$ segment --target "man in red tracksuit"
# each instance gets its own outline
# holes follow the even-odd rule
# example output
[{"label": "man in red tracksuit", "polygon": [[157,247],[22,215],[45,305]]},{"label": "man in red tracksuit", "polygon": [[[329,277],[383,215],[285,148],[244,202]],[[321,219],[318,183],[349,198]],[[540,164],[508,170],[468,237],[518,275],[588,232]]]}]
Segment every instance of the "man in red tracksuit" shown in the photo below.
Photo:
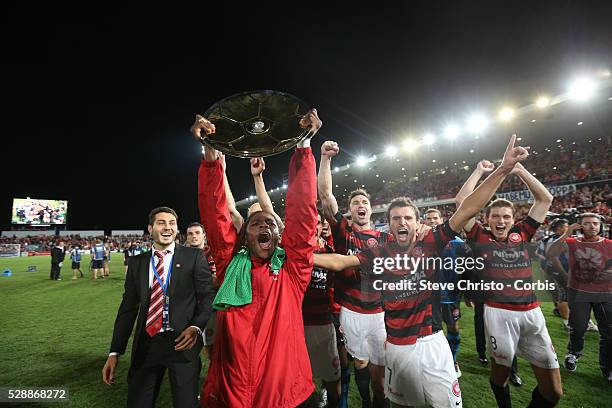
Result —
[{"label": "man in red tracksuit", "polygon": [[[296,407],[306,400],[314,391],[310,364],[304,336],[302,313],[302,301],[311,276],[317,218],[316,204],[317,194],[315,163],[308,138],[299,144],[291,159],[289,170],[289,182],[286,199],[286,216],[282,250],[278,247],[280,239],[277,222],[272,214],[262,211],[249,215],[239,234],[234,228],[227,207],[223,179],[223,170],[214,150],[207,147],[199,171],[199,187],[198,200],[201,217],[215,261],[222,293],[225,281],[233,273],[235,262],[242,254],[250,264],[251,299],[243,304],[218,310],[216,342],[206,380],[202,388],[200,404],[204,407],[266,407]],[[315,110],[311,110],[300,122],[301,127],[309,127],[312,135],[322,126]],[[198,139],[202,130],[208,134],[215,133],[214,125],[198,115],[192,131]],[[279,266],[277,253],[284,251],[284,262]]]}]

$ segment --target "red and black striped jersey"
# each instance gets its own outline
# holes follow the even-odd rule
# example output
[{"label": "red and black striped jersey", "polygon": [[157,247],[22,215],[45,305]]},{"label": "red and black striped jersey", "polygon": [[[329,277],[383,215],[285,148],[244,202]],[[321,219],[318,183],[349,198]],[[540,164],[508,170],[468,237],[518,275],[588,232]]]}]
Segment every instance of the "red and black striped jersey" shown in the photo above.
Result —
[{"label": "red and black striped jersey", "polygon": [[[340,272],[335,273],[334,286],[334,300],[342,306],[359,313],[368,314],[379,313],[383,311],[379,292],[372,289],[371,278],[360,274],[360,268],[348,268]],[[366,249],[374,248],[384,244],[391,240],[391,234],[375,230],[361,230],[353,229],[346,218],[339,211],[335,216],[335,222],[331,226],[335,252],[344,255],[355,255]]]},{"label": "red and black striped jersey", "polygon": [[[503,287],[500,291],[494,288],[483,293],[486,304],[492,307],[521,311],[530,310],[539,306],[534,292],[531,288],[532,278],[532,267],[528,247],[529,242],[541,224],[529,216],[527,219],[512,226],[505,241],[498,241],[491,232],[477,222],[467,234],[467,241],[471,248],[474,256],[482,258],[484,265],[483,270],[476,270],[474,274],[477,279],[486,282],[492,282]],[[516,283],[522,281],[520,285]]]},{"label": "red and black striped jersey", "polygon": [[[414,344],[419,337],[432,334],[432,310],[433,292],[427,284],[437,277],[436,270],[436,264],[433,260],[440,257],[447,243],[457,235],[446,222],[432,230],[408,253],[409,247],[400,247],[394,240],[381,246],[365,250],[357,255],[362,267],[362,274],[374,278],[373,287],[381,294],[385,315],[385,324],[388,342],[398,345]],[[394,262],[392,267],[384,264],[386,259],[397,259],[399,256],[403,260]]]},{"label": "red and black striped jersey", "polygon": [[[330,323],[330,312],[332,299],[331,298],[332,293],[329,289],[333,273],[322,268],[314,267],[312,271],[311,279],[305,293],[302,305],[302,314],[305,325],[325,325]],[[333,248],[325,243],[324,247],[315,249],[314,253],[333,253]]]}]

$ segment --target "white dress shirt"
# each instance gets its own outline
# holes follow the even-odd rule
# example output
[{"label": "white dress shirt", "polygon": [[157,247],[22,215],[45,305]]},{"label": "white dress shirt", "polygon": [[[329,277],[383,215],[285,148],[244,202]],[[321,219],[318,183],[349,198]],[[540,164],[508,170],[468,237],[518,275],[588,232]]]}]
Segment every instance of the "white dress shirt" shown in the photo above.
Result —
[{"label": "white dress shirt", "polygon": [[[172,243],[169,247],[162,251],[167,251],[164,257],[164,276],[163,280],[164,286],[169,287],[171,276],[169,277],[168,275],[174,255],[176,244]],[[157,263],[159,262],[159,259],[155,252],[158,251],[154,246],[151,249],[151,255],[153,258],[153,263],[149,260],[149,289],[153,284],[154,280],[156,279],[153,267],[157,267]],[[195,328],[200,336],[203,334],[200,328],[196,326],[189,326]],[[120,353],[112,352],[108,356],[117,355]],[[164,331],[163,326],[160,330],[160,333]]]}]

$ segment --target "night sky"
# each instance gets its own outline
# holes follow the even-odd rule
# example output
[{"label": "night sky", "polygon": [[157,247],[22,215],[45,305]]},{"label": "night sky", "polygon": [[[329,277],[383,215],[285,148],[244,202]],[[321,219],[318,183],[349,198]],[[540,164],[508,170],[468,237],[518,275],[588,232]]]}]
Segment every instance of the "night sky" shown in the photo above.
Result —
[{"label": "night sky", "polygon": [[[0,207],[0,228],[9,229],[12,197],[65,199],[69,201],[68,229],[143,229],[149,209],[166,204],[177,210],[181,226],[198,219],[196,175],[201,148],[188,131],[196,113],[203,113],[212,103],[234,93],[256,89],[271,89],[289,92],[317,107],[324,126],[313,145],[317,152],[322,141],[332,138],[340,143],[343,153],[336,163],[346,164],[356,152],[380,152],[385,141],[398,141],[399,135],[433,126],[475,109],[492,114],[504,103],[527,104],[538,92],[561,93],[572,74],[612,66],[612,2],[564,1],[541,2],[414,2],[376,2],[376,8],[357,8],[349,2],[334,6],[303,2],[287,10],[260,5],[247,8],[228,2],[225,8],[211,8],[210,2],[201,2],[199,8],[170,9],[159,7],[86,10],[38,10],[35,16],[26,10],[7,13],[2,17],[2,118],[0,125],[4,174]],[[254,193],[246,160],[228,159],[228,177],[237,200]],[[265,179],[269,188],[279,186],[291,152],[268,159]]]}]

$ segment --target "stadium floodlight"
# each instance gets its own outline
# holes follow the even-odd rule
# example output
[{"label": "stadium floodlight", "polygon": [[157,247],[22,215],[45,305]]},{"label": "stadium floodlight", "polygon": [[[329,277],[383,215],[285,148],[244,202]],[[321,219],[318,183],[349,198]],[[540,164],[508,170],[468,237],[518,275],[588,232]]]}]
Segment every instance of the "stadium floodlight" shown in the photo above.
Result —
[{"label": "stadium floodlight", "polygon": [[579,78],[572,83],[570,87],[570,96],[577,100],[584,100],[590,97],[594,93],[595,89],[595,84],[590,80],[586,78]]},{"label": "stadium floodlight", "polygon": [[510,120],[514,117],[515,113],[513,109],[509,107],[504,107],[499,113],[499,118],[503,121],[508,121]]},{"label": "stadium floodlight", "polygon": [[356,164],[358,167],[362,167],[366,165],[368,163],[368,159],[365,156],[361,155],[357,157]]},{"label": "stadium floodlight", "polygon": [[468,119],[467,126],[468,129],[471,133],[478,134],[482,133],[486,128],[488,124],[488,121],[484,115],[480,114],[474,114]]},{"label": "stadium floodlight", "polygon": [[385,154],[389,157],[395,157],[397,154],[397,148],[394,146],[390,145],[386,147]]},{"label": "stadium floodlight", "polygon": [[434,135],[430,133],[426,133],[423,137],[422,142],[424,145],[429,146],[433,145],[435,141],[435,137]]},{"label": "stadium floodlight", "polygon": [[549,98],[545,96],[540,96],[536,101],[536,106],[541,109],[543,109],[549,106],[550,104],[550,100]]},{"label": "stadium floodlight", "polygon": [[405,140],[404,141],[402,144],[403,148],[408,152],[410,153],[415,151],[418,147],[418,143],[414,139],[410,138]]},{"label": "stadium floodlight", "polygon": [[287,185],[285,184],[283,184],[282,187],[282,189],[287,189]]},{"label": "stadium floodlight", "polygon": [[454,124],[450,124],[445,127],[444,132],[444,136],[448,139],[452,140],[459,136],[461,132],[460,128],[456,125]]},{"label": "stadium floodlight", "polygon": [[334,169],[334,173],[338,173],[339,171],[339,167],[336,166]]}]

